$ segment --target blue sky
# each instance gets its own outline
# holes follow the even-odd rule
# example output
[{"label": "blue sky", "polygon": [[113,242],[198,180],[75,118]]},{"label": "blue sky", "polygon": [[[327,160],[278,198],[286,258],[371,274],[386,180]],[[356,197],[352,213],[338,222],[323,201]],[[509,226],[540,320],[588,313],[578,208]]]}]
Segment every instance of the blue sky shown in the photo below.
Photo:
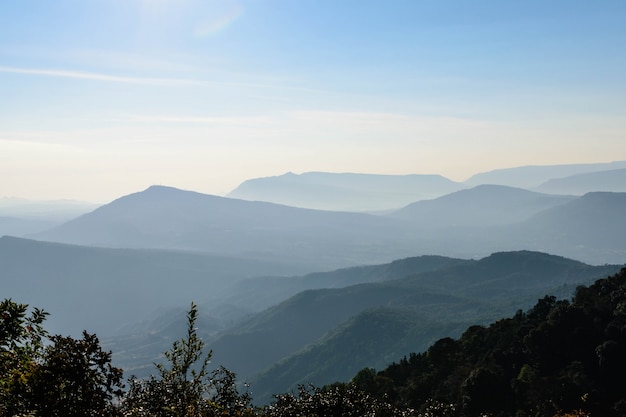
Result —
[{"label": "blue sky", "polygon": [[534,164],[601,162],[626,159],[626,2],[561,0],[523,1],[474,1],[179,0],[24,0],[0,2],[0,195],[39,199],[68,198],[104,202],[158,183],[213,194],[225,194],[247,178],[310,171],[441,174],[455,180],[465,180],[472,174],[498,168]]}]

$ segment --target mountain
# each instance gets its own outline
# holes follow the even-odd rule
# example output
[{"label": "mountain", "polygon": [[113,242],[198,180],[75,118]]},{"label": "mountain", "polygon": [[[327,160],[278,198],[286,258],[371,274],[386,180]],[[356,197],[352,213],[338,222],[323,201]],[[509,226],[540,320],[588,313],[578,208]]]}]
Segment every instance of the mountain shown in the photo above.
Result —
[{"label": "mountain", "polygon": [[[407,276],[417,272],[432,271],[474,261],[433,256],[422,256],[394,261],[388,264],[347,268],[329,272],[308,274],[300,277],[257,277],[236,282],[225,291],[208,294],[201,312],[206,314],[206,306],[214,305],[210,312],[214,315],[228,307],[244,306],[252,310],[259,311],[261,307],[268,307],[282,302],[302,290],[299,296],[305,299],[316,292],[302,291],[305,289],[329,287],[343,288],[357,282],[383,282]],[[103,341],[108,348],[113,351],[115,362],[129,372],[141,376],[146,376],[152,369],[150,365],[158,358],[172,340],[181,336],[174,326],[164,326],[158,324],[171,322],[173,313],[167,311],[153,316],[149,322],[137,323],[133,326],[125,326],[129,331]],[[267,333],[257,340],[245,340],[240,342],[244,347],[254,344],[263,352],[261,344],[269,338]],[[246,357],[237,364],[255,367],[255,362],[266,353],[261,354]],[[184,327],[183,309],[179,307],[177,323],[180,327]],[[238,352],[242,349],[234,342],[223,350]],[[202,333],[211,341],[216,340],[212,332],[202,327]],[[210,343],[220,361],[219,354],[223,349]],[[246,327],[254,320],[250,318],[242,326]],[[231,327],[239,328],[236,320]],[[303,328],[304,338],[309,329]],[[329,323],[319,323],[327,327]],[[337,320],[334,316],[331,321]]]},{"label": "mountain", "polygon": [[279,176],[251,179],[244,182],[227,195],[232,198],[270,202],[292,206],[335,211],[378,211],[394,209],[422,199],[431,199],[464,188],[464,186],[439,175],[385,175],[345,173],[308,172],[300,174],[288,173]]},{"label": "mountain", "polygon": [[[322,369],[342,369],[345,376],[373,363],[367,361],[375,356],[389,357],[388,347],[397,353],[406,348],[409,340],[415,350],[426,343],[424,339],[415,335],[427,335],[430,342],[435,337],[447,336],[445,332],[475,323],[481,323],[529,306],[539,297],[550,291],[572,291],[576,285],[619,270],[619,265],[595,267],[560,257],[534,252],[523,251],[495,254],[486,258],[407,276],[404,271],[400,279],[350,286],[345,288],[309,290],[300,293],[237,324],[210,340],[209,344],[214,353],[213,360],[236,372],[244,381],[257,374],[251,381],[257,381],[254,391],[264,396],[289,390],[299,381],[309,377],[319,383],[331,383],[333,379]],[[382,308],[385,312],[380,321],[392,310],[401,316],[414,318],[408,334],[397,338],[397,345],[390,341],[378,344],[371,340],[381,338],[383,333],[356,331],[348,322],[362,313]],[[358,358],[360,346],[381,347],[375,354],[362,354],[362,360],[354,360],[349,367],[340,361],[347,351]],[[338,334],[330,338],[329,334],[343,325],[343,331],[359,335],[349,338],[354,344],[336,343],[345,336]],[[283,375],[286,369],[300,369],[308,373]],[[332,343],[342,346],[343,352],[331,351]],[[324,358],[324,363],[314,362],[313,357]],[[286,385],[276,385],[273,381],[283,381]],[[331,345],[319,342],[325,338]],[[320,356],[320,349],[328,353]],[[388,323],[397,327],[398,323]]]},{"label": "mountain", "polygon": [[[557,254],[591,263],[615,263],[623,261],[625,253],[621,229],[614,227],[621,222],[620,213],[626,213],[626,209],[619,199],[604,199],[603,205],[580,211],[572,222],[580,224],[570,229],[568,219],[572,213],[564,208],[580,199],[583,205],[590,203],[584,197],[552,196],[509,187],[487,185],[453,193],[434,200],[419,202],[387,215],[326,211],[298,208],[263,202],[254,202],[207,195],[160,186],[123,197],[53,229],[32,236],[37,239],[67,243],[108,247],[190,250],[221,255],[296,264],[309,271],[326,271],[343,267],[381,263],[418,254],[431,254],[467,258],[480,258],[497,251],[525,248]],[[559,218],[557,223],[542,221],[540,214],[547,211]],[[598,241],[592,230],[603,231],[602,246],[594,247]],[[598,214],[603,211],[617,213],[612,218]]]},{"label": "mountain", "polygon": [[389,281],[420,272],[435,271],[453,266],[473,262],[468,260],[430,255],[400,259],[386,264],[350,267],[328,272],[320,272],[312,273],[302,276],[276,277],[256,277],[235,282],[230,289],[229,294],[221,300],[231,305],[241,301],[245,305],[259,311],[278,303],[300,292],[313,289],[334,288],[341,288],[357,284]]},{"label": "mountain", "polygon": [[561,178],[552,179],[543,183],[534,189],[535,191],[556,194],[582,195],[591,192],[599,191],[622,192],[626,192],[626,168],[612,170],[579,174]]},{"label": "mountain", "polygon": [[[113,334],[132,324],[151,316],[158,308],[185,307],[192,299],[201,302],[210,297],[219,298],[234,281],[259,275],[285,275],[304,271],[286,263],[277,263],[233,257],[215,256],[199,253],[156,250],[138,250],[95,248],[35,241],[4,236],[0,240],[0,274],[2,297],[35,306],[44,306],[51,314],[48,321],[50,330],[57,333],[77,335],[84,329],[103,335]],[[227,312],[230,307],[215,303],[215,307]],[[219,323],[227,323],[231,319],[224,317]],[[246,309],[245,314],[253,310]]]},{"label": "mountain", "polygon": [[460,191],[434,200],[418,202],[386,215],[400,221],[405,221],[420,237],[415,241],[416,249],[427,250],[431,253],[474,258],[481,257],[486,253],[515,250],[522,248],[556,254],[594,264],[623,262],[626,257],[626,242],[622,231],[626,225],[626,193],[590,193],[580,197],[547,195],[503,186],[486,185]]},{"label": "mountain", "polygon": [[624,388],[620,382],[626,370],[626,362],[623,353],[626,348],[626,333],[624,329],[626,297],[626,268],[616,274],[600,279],[590,285],[578,287],[571,300],[559,300],[550,296],[543,297],[529,310],[493,322],[488,326],[471,326],[456,340],[449,338],[440,339],[424,353],[412,353],[379,372],[365,368],[355,376],[354,381],[358,387],[376,398],[384,398],[399,406],[422,410],[428,402],[447,406],[465,416],[591,416],[624,417]]},{"label": "mountain", "polygon": [[365,311],[353,317],[329,332],[319,340],[307,346],[291,356],[278,362],[266,371],[254,377],[249,382],[256,404],[265,404],[270,402],[274,394],[293,391],[299,385],[309,385],[321,386],[337,381],[349,381],[364,365],[381,370],[411,351],[424,351],[438,339],[444,336],[460,334],[468,325],[464,322],[443,321],[428,319],[414,312],[396,308],[392,309],[382,307]]},{"label": "mountain", "polygon": [[481,185],[470,189],[462,190],[432,200],[418,201],[387,215],[391,217],[408,221],[417,226],[430,229],[437,228],[462,227],[483,228],[481,227],[515,223],[529,218],[540,211],[563,204],[573,199],[573,197],[548,195],[529,191],[523,189],[497,185]]},{"label": "mountain", "polygon": [[123,197],[51,230],[31,236],[36,239],[66,243],[110,247],[151,248],[189,250],[249,258],[283,260],[308,266],[312,270],[321,270],[367,263],[382,262],[412,254],[411,245],[407,243],[410,236],[402,225],[395,220],[367,214],[323,211],[297,208],[263,202],[254,202],[208,195],[161,186],[153,186],[144,191]]},{"label": "mountain", "polygon": [[519,246],[549,252],[555,251],[573,258],[595,260],[599,263],[614,260],[618,261],[626,259],[626,236],[623,232],[626,228],[626,193],[593,192],[563,204],[536,214],[527,220],[503,230],[500,237],[501,241],[506,240],[509,234],[517,237]]},{"label": "mountain", "polygon": [[526,166],[520,167],[499,169],[477,174],[473,176],[463,183],[467,186],[474,186],[482,184],[495,184],[523,188],[532,189],[539,186],[549,180],[566,177],[578,174],[589,173],[599,171],[605,171],[626,168],[626,161],[615,161],[617,162],[605,163],[532,166]]}]

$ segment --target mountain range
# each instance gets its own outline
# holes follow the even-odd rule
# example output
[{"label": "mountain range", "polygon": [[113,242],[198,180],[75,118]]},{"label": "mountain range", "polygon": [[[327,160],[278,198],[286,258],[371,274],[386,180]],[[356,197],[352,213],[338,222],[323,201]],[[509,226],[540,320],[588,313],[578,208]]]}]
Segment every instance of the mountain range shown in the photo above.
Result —
[{"label": "mountain range", "polygon": [[590,193],[581,197],[548,195],[505,186],[484,185],[452,193],[433,200],[421,201],[384,215],[304,209],[263,202],[255,202],[208,195],[161,186],[153,186],[144,191],[123,197],[48,231],[29,236],[36,239],[81,245],[109,247],[190,250],[218,255],[294,263],[313,272],[364,264],[382,263],[417,254],[431,254],[470,258],[482,257],[499,250],[531,249],[565,256],[591,263],[617,263],[626,257],[626,247],[620,227],[626,217],[626,200],[623,193]]},{"label": "mountain range", "polygon": [[[423,257],[400,260],[390,264],[348,269],[318,274],[317,279],[335,282],[336,278],[362,283],[339,288],[326,288],[301,291],[279,303],[238,322],[216,334],[205,334],[213,353],[213,361],[237,373],[240,378],[251,383],[254,396],[261,402],[269,400],[272,394],[292,390],[299,383],[323,384],[348,378],[366,366],[382,367],[410,351],[422,351],[438,338],[457,335],[469,325],[486,322],[532,305],[536,299],[549,292],[565,297],[570,295],[576,286],[619,270],[620,266],[612,265],[594,267],[572,260],[536,252],[520,251],[494,254],[480,260],[442,259]],[[138,373],[145,371],[145,367],[133,366],[131,358],[141,356],[147,364],[158,360],[159,351],[156,345],[123,337],[108,341],[108,346],[115,352],[126,352],[116,358],[130,371]],[[162,340],[171,340],[175,335],[160,332]],[[132,346],[141,346],[141,355],[137,354]],[[155,334],[149,334],[143,340],[154,340]],[[152,352],[146,351],[145,345],[152,345]]]},{"label": "mountain range", "polygon": [[265,201],[299,207],[338,211],[377,211],[394,209],[418,200],[434,198],[464,188],[463,184],[457,183],[439,175],[385,175],[346,173],[309,172],[296,175],[291,172],[278,176],[252,179],[245,181],[227,195],[228,197],[246,200]]},{"label": "mountain range", "polygon": [[33,235],[35,239],[92,246],[189,250],[209,253],[260,259],[284,259],[310,267],[311,271],[393,259],[397,253],[410,255],[410,247],[404,238],[407,234],[402,224],[394,219],[365,214],[304,209],[263,202],[253,202],[203,194],[161,186],[152,186],[145,191],[125,196],[49,231]]},{"label": "mountain range", "polygon": [[0,277],[4,296],[51,311],[50,331],[76,335],[84,329],[102,335],[106,347],[114,352],[114,360],[130,373],[146,376],[170,344],[182,334],[186,306],[194,299],[200,307],[200,331],[214,352],[214,363],[222,364],[252,384],[254,398],[265,403],[273,393],[290,391],[299,383],[323,384],[349,378],[364,367],[383,367],[411,351],[423,351],[438,338],[457,335],[469,325],[485,323],[530,306],[547,292],[568,298],[576,286],[617,271],[626,258],[626,194],[623,184],[626,162],[599,164],[515,168],[482,173],[461,184],[436,175],[387,176],[366,174],[307,173],[248,180],[225,198],[158,185],[95,207],[65,217],[33,215],[27,208],[0,212],[0,233],[23,237],[0,237]]},{"label": "mountain range", "polygon": [[537,187],[533,188],[534,191],[546,193],[581,195],[591,192],[598,191],[626,192],[626,168],[578,174],[562,178],[557,178],[549,180]]},{"label": "mountain range", "polygon": [[580,195],[595,191],[626,192],[625,179],[626,160],[608,163],[531,166],[505,168],[477,174],[462,182],[453,181],[440,175],[384,175],[349,173],[307,172],[300,174],[288,173],[276,176],[250,179],[242,183],[227,195],[227,197],[256,201],[263,201],[299,207],[339,211],[384,211],[397,209],[418,201],[434,199],[453,192],[481,185],[500,185],[551,194]]},{"label": "mountain range", "polygon": [[[527,166],[498,169],[474,175],[464,182],[467,186],[474,186],[482,184],[491,184],[504,185],[521,188],[532,189],[552,180],[575,176],[583,174],[621,169],[626,168],[626,161],[617,161],[608,163],[569,164],[559,165]],[[599,189],[596,187],[604,184],[596,183],[594,187],[586,191],[620,191],[618,190],[609,190]]]}]

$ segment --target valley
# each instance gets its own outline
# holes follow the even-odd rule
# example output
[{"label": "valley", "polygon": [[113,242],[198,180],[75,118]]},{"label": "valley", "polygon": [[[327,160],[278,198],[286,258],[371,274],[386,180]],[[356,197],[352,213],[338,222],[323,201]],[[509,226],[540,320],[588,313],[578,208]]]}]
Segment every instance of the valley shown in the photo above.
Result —
[{"label": "valley", "polygon": [[[365,367],[382,368],[410,352],[422,352],[441,337],[457,337],[469,326],[486,323],[528,308],[546,293],[568,298],[577,286],[619,271],[626,256],[626,194],[608,191],[573,194],[547,194],[506,185],[456,185],[456,190],[431,199],[421,199],[394,210],[371,213],[364,204],[358,212],[322,210],[209,195],[162,186],[125,196],[46,230],[0,239],[3,288],[13,298],[48,307],[53,332],[78,335],[84,328],[102,335],[104,346],[114,352],[114,361],[130,375],[147,377],[167,346],[182,334],[185,306],[193,299],[200,307],[199,331],[214,352],[214,362],[229,368],[250,385],[256,401],[267,404],[275,393],[293,391],[300,383],[321,385],[348,380]],[[271,188],[262,181],[247,183],[243,189],[269,192],[267,200],[280,199],[280,193],[292,190],[284,185]],[[321,201],[333,195],[321,190],[332,184],[333,174],[317,174],[305,180],[325,178],[317,185]],[[346,184],[365,194],[370,177],[354,175]],[[384,187],[396,180],[395,192],[406,195],[407,178],[385,178]],[[370,195],[381,192],[374,180]]]}]

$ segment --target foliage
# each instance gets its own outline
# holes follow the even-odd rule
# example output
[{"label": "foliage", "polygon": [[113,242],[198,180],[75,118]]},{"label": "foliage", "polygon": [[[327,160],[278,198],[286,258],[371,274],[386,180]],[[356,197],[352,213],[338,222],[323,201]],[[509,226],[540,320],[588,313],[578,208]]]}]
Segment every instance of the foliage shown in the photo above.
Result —
[{"label": "foliage", "polygon": [[558,413],[553,417],[588,417],[591,415],[581,410],[573,410],[575,411],[564,413]]},{"label": "foliage", "polygon": [[143,381],[131,377],[129,391],[122,393],[122,370],[111,366],[111,352],[102,352],[97,336],[84,332],[81,339],[48,335],[43,326],[47,312],[5,300],[0,303],[0,416],[104,416],[205,417],[224,416],[257,417],[359,416],[382,417],[577,417],[599,416],[614,417],[626,415],[626,392],[622,380],[626,369],[626,270],[597,282],[588,287],[579,287],[571,302],[548,296],[540,299],[532,309],[498,321],[488,327],[470,326],[457,341],[451,338],[440,339],[424,353],[413,353],[380,372],[365,367],[348,383],[336,383],[322,388],[300,385],[297,393],[276,394],[274,402],[263,408],[252,408],[250,393],[239,393],[234,373],[223,367],[208,371],[212,352],[204,353],[205,345],[194,327],[199,313],[194,302],[187,316],[187,334],[164,353],[167,363],[156,365],[158,374]]},{"label": "foliage", "polygon": [[235,381],[235,374],[222,367],[209,373],[208,368],[212,354],[211,350],[204,356],[205,344],[198,335],[195,323],[198,317],[197,307],[193,302],[187,316],[187,336],[174,342],[171,349],[164,354],[169,363],[169,367],[163,364],[156,365],[160,377],[151,376],[148,380],[141,380],[131,377],[129,390],[122,401],[121,410],[125,416],[185,417],[231,415],[245,415],[250,408],[250,397],[248,393],[239,394]]},{"label": "foliage", "polygon": [[0,305],[0,415],[92,416],[115,415],[116,411],[112,404],[112,399],[122,394],[122,370],[111,366],[111,352],[102,352],[97,337],[84,332],[82,339],[78,340],[57,335],[50,337],[42,325],[48,313],[36,308],[28,315],[28,305],[16,303],[6,298]]},{"label": "foliage", "polygon": [[42,324],[48,313],[35,308],[31,313],[27,315],[28,305],[15,303],[10,299],[5,299],[0,304],[0,415],[12,415],[27,411],[29,406],[28,402],[33,396],[32,375],[40,359],[43,346],[43,340],[48,334],[43,328]]},{"label": "foliage", "polygon": [[359,387],[378,398],[389,398],[397,407],[409,407],[423,410],[429,399],[455,405],[457,415],[471,417],[486,414],[493,416],[540,416],[551,417],[565,410],[579,410],[568,415],[600,415],[609,417],[626,415],[626,392],[622,380],[626,370],[626,358],[623,354],[626,350],[626,268],[619,273],[597,281],[589,287],[579,287],[571,302],[545,296],[526,314],[520,311],[512,317],[500,320],[488,327],[474,326],[468,328],[459,340],[441,339],[423,354],[413,354],[375,374],[368,370],[361,371],[354,380]]},{"label": "foliage", "polygon": [[262,412],[262,416],[267,417],[335,416],[354,417],[368,416],[387,417],[398,417],[419,416],[412,410],[401,410],[387,402],[383,400],[379,400],[359,389],[354,384],[335,384],[322,389],[311,386],[299,385],[298,395],[288,393],[275,396],[275,402],[265,408]]},{"label": "foliage", "polygon": [[41,363],[34,372],[33,384],[34,390],[37,394],[34,402],[39,414],[51,416],[96,416],[116,414],[116,410],[112,403],[112,398],[122,396],[122,370],[111,365],[111,353],[102,351],[97,336],[83,331],[83,338],[76,340],[72,338],[55,335],[50,338],[51,344],[44,349]]}]

